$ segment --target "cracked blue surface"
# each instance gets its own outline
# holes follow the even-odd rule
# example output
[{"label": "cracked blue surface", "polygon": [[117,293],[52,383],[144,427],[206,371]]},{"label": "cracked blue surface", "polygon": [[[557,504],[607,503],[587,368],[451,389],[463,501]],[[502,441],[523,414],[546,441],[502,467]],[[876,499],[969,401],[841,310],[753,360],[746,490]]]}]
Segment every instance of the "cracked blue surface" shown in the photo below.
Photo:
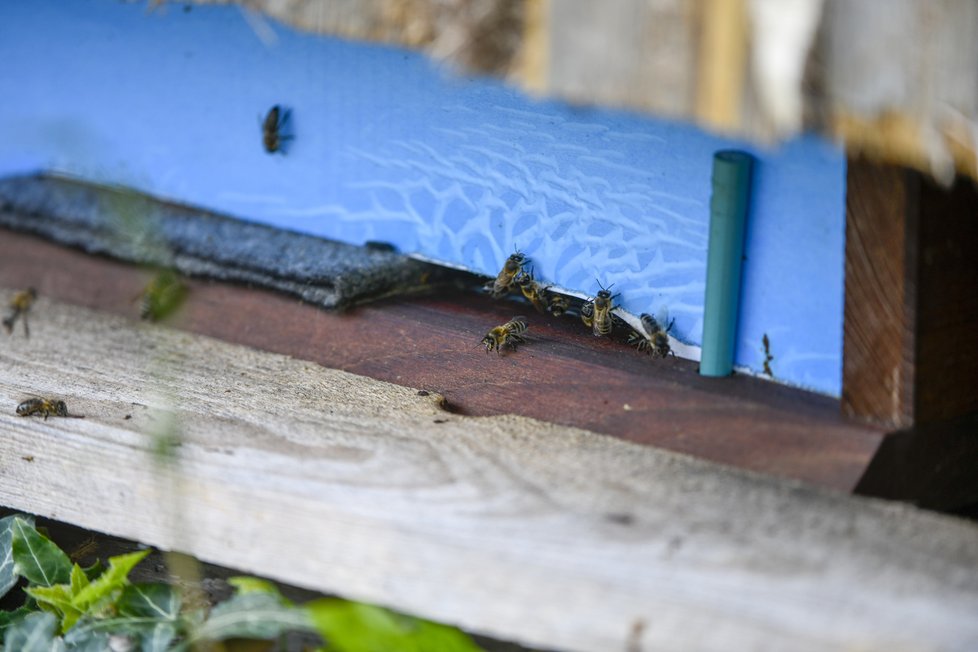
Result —
[{"label": "cracked blue surface", "polygon": [[[758,159],[747,240],[737,364],[760,370],[763,361],[762,334],[769,334],[777,378],[838,396],[841,383],[845,162],[841,150],[814,137],[799,138],[769,152],[687,126],[617,111],[584,109],[534,100],[492,81],[458,78],[418,54],[398,49],[301,34],[274,23],[275,44],[262,43],[237,7],[164,5],[157,9],[105,0],[37,0],[0,5],[0,86],[7,100],[0,107],[0,175],[50,169],[102,183],[116,183],[256,221],[349,242],[388,241],[402,249],[492,275],[516,246],[529,255],[538,275],[564,287],[590,293],[613,282],[623,307],[635,313],[666,311],[677,320],[673,334],[697,346],[701,336],[712,153],[733,146],[751,151]],[[273,103],[291,107],[294,138],[286,156],[266,154],[262,147],[258,120]]]}]

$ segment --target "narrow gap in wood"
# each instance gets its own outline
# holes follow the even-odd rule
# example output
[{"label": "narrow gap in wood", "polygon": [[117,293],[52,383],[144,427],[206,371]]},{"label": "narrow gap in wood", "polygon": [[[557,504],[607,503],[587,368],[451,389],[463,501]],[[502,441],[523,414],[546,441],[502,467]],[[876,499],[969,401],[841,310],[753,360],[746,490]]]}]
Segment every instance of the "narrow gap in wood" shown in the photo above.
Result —
[{"label": "narrow gap in wood", "polygon": [[970,179],[960,178],[949,188],[943,188],[928,180],[920,183],[920,234],[917,297],[917,341],[915,414],[918,423],[932,423],[978,413],[978,188]]}]

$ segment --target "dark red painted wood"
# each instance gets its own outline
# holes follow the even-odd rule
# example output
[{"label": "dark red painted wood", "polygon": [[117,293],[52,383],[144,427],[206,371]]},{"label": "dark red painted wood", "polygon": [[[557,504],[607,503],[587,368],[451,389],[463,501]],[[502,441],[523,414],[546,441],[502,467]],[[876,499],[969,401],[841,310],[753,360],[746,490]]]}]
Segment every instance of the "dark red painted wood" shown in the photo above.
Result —
[{"label": "dark red painted wood", "polygon": [[[838,401],[753,378],[708,379],[698,376],[694,362],[677,359],[651,359],[622,344],[594,337],[575,319],[537,315],[530,306],[457,291],[438,296],[374,303],[346,313],[332,313],[271,292],[193,280],[189,300],[172,325],[192,332],[316,362],[326,366],[444,394],[451,409],[469,415],[519,414],[582,428],[739,467],[794,478],[847,491],[852,490],[876,453],[885,432],[842,419]],[[56,246],[29,236],[0,231],[0,285],[11,288],[33,285],[42,295],[136,318],[139,308],[134,299],[151,275],[135,267]],[[478,343],[489,327],[504,322],[517,313],[528,316],[530,341],[515,353],[487,355]],[[41,311],[31,319],[44,319]]]}]

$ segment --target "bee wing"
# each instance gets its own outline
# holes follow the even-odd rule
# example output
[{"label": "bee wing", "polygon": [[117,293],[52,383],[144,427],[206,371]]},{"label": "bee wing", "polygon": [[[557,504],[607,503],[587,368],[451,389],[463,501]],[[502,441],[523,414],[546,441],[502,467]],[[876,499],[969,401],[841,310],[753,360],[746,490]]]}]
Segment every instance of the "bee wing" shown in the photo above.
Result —
[{"label": "bee wing", "polygon": [[669,316],[668,307],[662,306],[657,310],[655,314],[655,318],[659,325],[663,329],[668,329],[670,324],[669,320]]}]

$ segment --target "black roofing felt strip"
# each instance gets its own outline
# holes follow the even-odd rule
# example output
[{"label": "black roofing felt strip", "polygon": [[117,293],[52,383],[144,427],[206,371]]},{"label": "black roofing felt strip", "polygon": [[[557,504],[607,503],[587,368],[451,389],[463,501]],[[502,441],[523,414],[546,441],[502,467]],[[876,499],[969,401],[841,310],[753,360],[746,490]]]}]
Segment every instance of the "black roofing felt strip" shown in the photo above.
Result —
[{"label": "black roofing felt strip", "polygon": [[380,247],[360,247],[243,221],[211,212],[166,202],[128,189],[95,185],[55,176],[41,175],[0,179],[0,226],[45,237],[61,244],[139,264],[177,269],[182,274],[250,284],[296,295],[306,301],[326,307],[343,307],[379,297],[420,291],[459,276],[455,271],[414,260]]}]

